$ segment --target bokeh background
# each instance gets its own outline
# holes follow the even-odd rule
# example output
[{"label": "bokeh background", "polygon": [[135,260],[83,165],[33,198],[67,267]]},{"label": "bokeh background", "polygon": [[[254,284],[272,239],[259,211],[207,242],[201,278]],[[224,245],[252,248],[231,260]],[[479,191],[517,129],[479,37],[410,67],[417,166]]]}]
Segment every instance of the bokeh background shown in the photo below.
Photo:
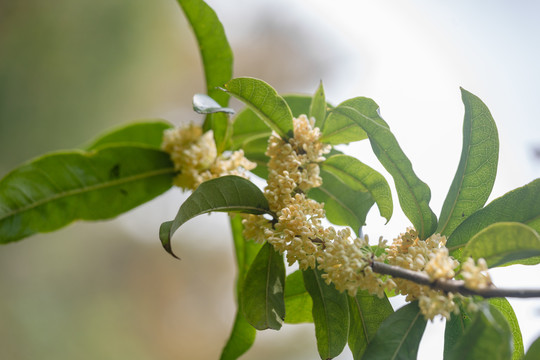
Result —
[{"label": "bokeh background", "polygon": [[[376,100],[419,176],[432,187],[432,209],[439,212],[459,161],[463,113],[459,85],[483,98],[498,124],[501,147],[498,176],[491,200],[540,176],[540,87],[539,2],[527,0],[518,3],[499,0],[436,2],[425,0],[352,1],[296,0],[208,0],[223,22],[235,54],[235,75],[261,77],[283,93],[312,93],[322,78],[328,99],[335,104],[353,96],[367,96]],[[55,233],[39,235],[0,248],[0,359],[28,360],[41,359],[217,359],[232,324],[234,313],[234,257],[225,214],[215,214],[190,221],[175,237],[175,246],[183,261],[174,260],[163,251],[156,236],[160,222],[172,218],[185,195],[176,189],[110,222],[75,223]],[[176,124],[203,119],[191,111],[191,95],[205,89],[194,39],[175,0],[50,0],[0,0],[0,176],[24,161],[49,151],[80,147],[105,129],[137,119],[164,118]],[[317,359],[313,325],[305,324],[259,333],[256,343],[243,359]],[[540,334],[540,300],[511,300],[521,323],[526,347]],[[510,271],[492,271],[497,285],[540,287],[540,267],[513,266]],[[381,235],[390,240],[410,225],[398,208],[396,198],[395,215],[386,227],[375,209],[369,215],[365,232],[376,238]],[[442,359],[442,320],[429,324],[420,349],[419,359]],[[355,144],[343,149],[383,172],[366,144]],[[395,298],[392,303],[399,307],[403,300]],[[346,351],[339,359],[350,359]]]}]

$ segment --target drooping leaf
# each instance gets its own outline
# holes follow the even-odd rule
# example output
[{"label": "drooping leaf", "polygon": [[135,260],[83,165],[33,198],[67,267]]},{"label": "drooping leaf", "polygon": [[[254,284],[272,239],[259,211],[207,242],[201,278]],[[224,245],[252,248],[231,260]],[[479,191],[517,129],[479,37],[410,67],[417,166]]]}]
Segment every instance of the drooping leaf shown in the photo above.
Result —
[{"label": "drooping leaf", "polygon": [[[229,95],[219,90],[218,87],[222,86],[232,78],[233,64],[233,54],[228,42],[223,26],[213,9],[201,0],[178,0],[179,3],[196,37],[202,60],[206,83],[207,90],[207,94],[219,104],[224,107],[228,106]],[[224,113],[207,114],[205,122],[204,130],[213,130],[218,152],[222,152],[227,142],[227,136],[230,131],[228,118]]]},{"label": "drooping leaf", "polygon": [[472,322],[466,329],[463,335],[449,353],[448,360],[471,360],[482,359],[507,360],[512,357],[512,334],[508,325],[503,315],[494,307],[490,305],[489,310],[480,311],[476,314]]},{"label": "drooping leaf", "polygon": [[363,359],[413,360],[416,359],[420,341],[424,332],[427,323],[418,306],[418,302],[416,301],[408,304],[399,309],[384,320],[380,326],[373,340],[368,346],[364,354]]},{"label": "drooping leaf", "polygon": [[259,330],[270,329],[279,330],[282,326],[285,315],[284,288],[285,284],[285,268],[283,256],[278,253],[270,243],[266,243],[261,249],[252,263],[250,268],[246,276],[242,292],[242,310],[247,321],[254,327]]},{"label": "drooping leaf", "polygon": [[305,286],[312,299],[313,303],[312,313],[315,326],[315,332],[318,350],[321,359],[330,359],[340,354],[343,350],[346,344],[349,330],[349,316],[347,294],[338,292],[332,284],[327,285],[321,276],[321,271],[317,269],[308,269],[302,272]]},{"label": "drooping leaf", "polygon": [[313,97],[310,105],[309,114],[309,118],[315,118],[315,126],[321,128],[323,127],[326,117],[326,111],[327,107],[326,102],[324,90],[322,81],[321,81],[318,88]]},{"label": "drooping leaf", "polygon": [[193,110],[200,114],[210,114],[214,113],[221,112],[228,114],[233,114],[236,112],[232,109],[227,107],[223,107],[219,104],[213,99],[209,96],[204,94],[195,94],[193,97]]},{"label": "drooping leaf", "polygon": [[382,175],[370,167],[364,164],[355,158],[347,155],[335,155],[330,157],[320,165],[322,169],[333,174],[353,190],[368,192],[377,204],[381,215],[389,221],[392,215],[393,209],[392,197],[389,185]]},{"label": "drooping leaf", "polygon": [[348,343],[355,360],[361,359],[367,347],[374,337],[382,322],[394,312],[390,303],[386,297],[381,299],[364,291],[365,292],[358,292],[355,297],[348,296],[350,316],[350,325]]},{"label": "drooping leaf", "polygon": [[[322,128],[322,134],[321,141],[333,145],[344,144],[365,139],[368,137],[364,128],[358,126],[348,115],[332,111],[328,116]],[[357,97],[343,102],[337,107],[343,107],[347,106],[355,109],[363,116],[383,126],[389,127],[379,115],[379,107],[372,99],[361,97]]]},{"label": "drooping leaf", "polygon": [[518,321],[514,311],[512,307],[508,301],[504,298],[492,298],[488,300],[491,306],[496,308],[505,318],[510,328],[512,334],[513,344],[513,351],[512,360],[519,360],[523,358],[524,352],[524,348],[522,335]]},{"label": "drooping leaf", "polygon": [[285,139],[292,137],[293,133],[292,113],[285,100],[269,85],[263,81],[258,79],[245,77],[243,78],[236,78],[229,81],[224,86],[227,91],[250,107],[265,123],[281,137]]},{"label": "drooping leaf", "polygon": [[465,219],[483,206],[491,193],[495,179],[497,168],[499,146],[497,128],[488,108],[479,98],[465,90],[461,89],[463,102],[465,106],[465,114],[463,128],[463,144],[461,156],[458,168],[442,208],[437,233],[444,235],[450,235]]},{"label": "drooping leaf", "polygon": [[81,151],[59,152],[43,156],[21,166],[4,177],[0,182],[0,244],[18,240],[36,233],[54,231],[76,220],[95,220],[110,219],[152,199],[170,188],[175,172],[174,167],[167,153],[146,147],[130,146],[108,146],[99,150],[87,152]]},{"label": "drooping leaf", "polygon": [[540,179],[536,179],[530,183],[507,193],[501,197],[496,199],[480,210],[476,212],[469,217],[455,229],[448,239],[447,246],[452,252],[452,255],[459,260],[461,259],[461,248],[477,233],[488,226],[497,222],[518,222],[526,224],[531,227],[540,232],[540,197]]},{"label": "drooping leaf", "polygon": [[154,121],[144,121],[128,124],[113,130],[102,135],[93,140],[89,146],[85,147],[86,150],[96,150],[103,147],[112,145],[116,146],[120,145],[143,146],[160,150],[163,137],[163,133],[164,131],[173,127],[170,123],[160,120],[156,120]]},{"label": "drooping leaf", "polygon": [[311,298],[304,285],[303,275],[301,270],[297,270],[287,276],[285,283],[285,306],[286,312],[285,323],[294,324],[300,323],[313,322],[312,309],[313,303]]},{"label": "drooping leaf", "polygon": [[451,354],[453,349],[460,340],[464,335],[466,330],[470,325],[472,323],[472,319],[466,311],[464,307],[460,305],[459,309],[461,313],[457,314],[451,314],[451,319],[448,321],[446,321],[444,337],[444,347],[443,358],[445,359],[449,358]]},{"label": "drooping leaf", "polygon": [[540,358],[540,337],[539,337],[532,343],[527,352],[523,358],[523,360],[536,360]]},{"label": "drooping leaf", "polygon": [[490,225],[479,232],[468,242],[463,251],[463,258],[471,257],[475,260],[481,258],[485,259],[489,267],[493,267],[507,265],[511,263],[521,263],[520,260],[529,258],[535,256],[540,256],[540,236],[536,231],[527,225],[515,222],[501,222]]},{"label": "drooping leaf", "polygon": [[165,222],[161,225],[159,235],[163,246],[167,252],[176,257],[173,252],[171,246],[171,239],[173,234],[183,223],[196,216],[211,212],[237,212],[255,214],[269,214],[273,216],[268,207],[268,203],[261,190],[248,180],[241,177],[231,175],[221,177],[204,182],[188,197],[181,206],[174,220]]},{"label": "drooping leaf", "polygon": [[221,353],[220,360],[235,360],[251,348],[255,340],[256,334],[256,329],[254,328],[248,323],[240,309],[238,308],[232,330],[228,340]]},{"label": "drooping leaf", "polygon": [[336,225],[350,226],[354,230],[356,234],[359,234],[360,228],[364,226],[367,214],[374,203],[374,200],[368,192],[355,190],[343,182],[333,174],[328,172],[323,167],[319,172],[323,182],[321,186],[309,190],[308,196],[317,201],[324,204],[327,219],[332,223]]},{"label": "drooping leaf", "polygon": [[401,149],[395,137],[386,125],[371,118],[361,112],[361,109],[357,109],[351,106],[341,104],[333,110],[333,113],[341,114],[358,124],[368,135],[373,151],[381,163],[392,176],[396,185],[398,196],[402,210],[412,223],[418,232],[421,239],[427,238],[435,231],[437,224],[437,218],[429,206],[431,195],[429,187],[417,177],[413,170],[411,163]]}]

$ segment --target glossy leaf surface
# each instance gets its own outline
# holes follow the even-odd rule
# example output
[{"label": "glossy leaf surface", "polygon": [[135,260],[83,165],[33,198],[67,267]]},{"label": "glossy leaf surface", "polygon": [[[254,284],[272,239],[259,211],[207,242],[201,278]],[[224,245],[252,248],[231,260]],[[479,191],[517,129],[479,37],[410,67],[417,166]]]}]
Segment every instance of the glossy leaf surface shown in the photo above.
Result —
[{"label": "glossy leaf surface", "polygon": [[164,131],[173,127],[171,124],[165,121],[155,120],[157,121],[144,121],[132,123],[115,129],[100,136],[93,140],[90,145],[86,147],[86,150],[95,150],[107,146],[116,145],[144,146],[160,150],[162,145]]},{"label": "glossy leaf surface", "polygon": [[312,310],[313,302],[305,287],[302,272],[301,270],[297,270],[286,277],[285,288],[285,305],[286,313],[285,322],[290,324],[305,323],[313,322]]},{"label": "glossy leaf surface", "polygon": [[437,233],[444,235],[450,235],[460,223],[484,205],[490,194],[496,177],[499,146],[497,128],[488,108],[479,98],[465,90],[461,89],[463,102],[465,106],[465,114],[463,128],[463,144],[461,156],[458,168],[442,208]]},{"label": "glossy leaf surface", "polygon": [[232,109],[227,107],[223,107],[219,104],[213,99],[207,95],[203,94],[195,94],[193,97],[193,110],[200,114],[209,114],[221,112],[228,114],[233,114],[236,112]]}]

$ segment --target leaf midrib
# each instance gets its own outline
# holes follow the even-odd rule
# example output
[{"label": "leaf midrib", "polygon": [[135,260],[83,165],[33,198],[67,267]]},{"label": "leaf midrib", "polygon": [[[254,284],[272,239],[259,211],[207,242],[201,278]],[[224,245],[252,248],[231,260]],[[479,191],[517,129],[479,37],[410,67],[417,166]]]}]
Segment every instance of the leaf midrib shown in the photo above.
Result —
[{"label": "leaf midrib", "polygon": [[391,360],[394,360],[398,354],[402,346],[412,329],[414,325],[418,319],[420,315],[420,312],[418,312],[414,319],[411,322],[400,342],[394,353],[391,358]]}]

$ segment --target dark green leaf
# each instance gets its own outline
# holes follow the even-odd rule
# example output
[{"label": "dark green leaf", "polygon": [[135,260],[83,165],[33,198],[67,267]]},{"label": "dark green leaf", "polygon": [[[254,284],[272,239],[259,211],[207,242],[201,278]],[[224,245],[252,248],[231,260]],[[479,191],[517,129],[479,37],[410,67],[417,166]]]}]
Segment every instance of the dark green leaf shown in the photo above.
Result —
[{"label": "dark green leaf", "polygon": [[148,121],[132,123],[113,130],[102,135],[95,139],[85,150],[96,150],[103,147],[112,145],[116,146],[120,145],[141,146],[145,146],[160,150],[163,138],[163,134],[165,130],[172,128],[171,124],[164,121],[157,120],[155,121]]},{"label": "dark green leaf", "polygon": [[507,265],[511,263],[521,263],[520,260],[529,258],[535,256],[540,256],[540,236],[536,231],[527,225],[515,222],[500,222],[489,226],[479,232],[468,242],[463,251],[463,258],[471,257],[475,259],[484,258],[489,267],[493,267]]},{"label": "dark green leaf", "polygon": [[345,116],[356,123],[368,134],[371,145],[375,154],[381,163],[392,176],[396,185],[398,196],[402,210],[412,223],[418,232],[421,239],[427,238],[434,232],[437,225],[437,218],[429,206],[431,194],[429,187],[417,177],[412,168],[412,164],[403,152],[394,136],[387,126],[372,119],[355,108],[342,104],[334,109],[334,112]]},{"label": "dark green leaf", "polygon": [[232,109],[227,107],[223,107],[219,104],[213,99],[207,95],[203,94],[195,94],[193,98],[193,110],[200,114],[209,114],[218,112],[222,112],[228,114],[233,114],[236,112]]},{"label": "dark green leaf", "polygon": [[146,147],[128,146],[112,146],[89,152],[77,151],[55,153],[43,156],[17,168],[0,181],[0,243],[15,241],[39,232],[48,232],[56,230],[78,219],[87,220],[99,220],[112,218],[152,199],[170,188],[175,173],[173,165],[167,153]]},{"label": "dark green leaf", "polygon": [[284,288],[285,284],[285,268],[283,256],[278,253],[270,243],[266,243],[261,249],[254,260],[246,276],[243,289],[241,294],[242,298],[242,310],[247,321],[258,330],[271,329],[279,330],[282,326],[285,315]]},{"label": "dark green leaf", "polygon": [[509,302],[504,298],[490,298],[489,302],[491,306],[496,308],[504,317],[509,325],[513,340],[513,351],[512,360],[519,360],[523,358],[524,352],[524,348],[522,336],[518,321],[515,314],[513,309]]},{"label": "dark green leaf", "polygon": [[326,117],[326,111],[327,107],[326,102],[324,90],[322,81],[321,80],[319,87],[314,95],[310,105],[309,114],[309,118],[315,118],[315,126],[321,128],[323,127]]},{"label": "dark green leaf", "polygon": [[302,272],[305,286],[313,301],[313,308],[312,313],[315,326],[315,330],[318,350],[321,359],[330,359],[339,355],[343,350],[346,344],[349,330],[349,316],[347,295],[336,290],[332,284],[328,285],[321,277],[321,271],[316,269],[308,269]]},{"label": "dark green leaf", "polygon": [[460,223],[484,205],[490,194],[496,177],[499,146],[497,128],[488,108],[479,98],[461,88],[463,102],[465,106],[465,114],[463,128],[463,144],[460,162],[456,173],[442,208],[437,233],[445,235],[450,235]]},{"label": "dark green leaf", "polygon": [[163,223],[160,228],[160,237],[163,247],[172,255],[176,257],[172,251],[171,244],[171,238],[175,231],[185,222],[194,217],[205,213],[214,212],[236,212],[256,214],[272,214],[268,207],[268,203],[261,190],[248,180],[237,176],[223,176],[203,183],[189,196],[181,206],[174,220]]},{"label": "dark green leaf", "polygon": [[465,332],[450,352],[448,360],[475,360],[480,359],[507,360],[512,357],[512,335],[508,324],[502,314],[492,306],[488,309],[480,311],[476,314],[471,324],[466,328]]},{"label": "dark green leaf", "polygon": [[527,352],[523,358],[523,360],[536,360],[540,358],[540,337],[533,342]]},{"label": "dark green leaf", "polygon": [[233,360],[237,359],[248,350],[254,343],[256,335],[256,330],[249,324],[239,309],[237,311],[231,334],[224,348],[220,357],[221,360]]},{"label": "dark green leaf", "polygon": [[285,305],[286,313],[285,322],[291,324],[313,322],[312,309],[312,300],[305,287],[302,272],[300,269],[287,276],[285,284]]},{"label": "dark green leaf", "polygon": [[350,316],[350,325],[348,343],[355,360],[361,359],[368,345],[373,339],[382,322],[394,312],[390,303],[386,297],[381,299],[364,291],[365,292],[358,292],[355,297],[348,296]]},{"label": "dark green leaf", "polygon": [[469,240],[478,232],[488,226],[497,222],[518,222],[526,224],[531,227],[540,232],[540,197],[540,179],[536,179],[530,183],[514,190],[493,201],[484,208],[474,213],[463,222],[456,229],[450,236],[447,243],[447,247],[452,251],[452,255],[458,259],[461,259],[461,251],[457,251],[464,247]]},{"label": "dark green leaf", "polygon": [[463,337],[466,330],[472,322],[472,320],[465,310],[464,307],[460,306],[460,313],[456,315],[457,314],[451,314],[451,319],[447,321],[445,326],[444,343],[444,353],[443,358],[448,359],[451,355],[453,349],[461,338]]},{"label": "dark green leaf", "polygon": [[[365,130],[348,116],[339,112],[331,112],[328,116],[322,128],[322,134],[321,141],[326,143],[335,145],[348,143],[365,139],[368,137]],[[379,107],[372,99],[361,97],[351,99],[347,100],[339,105],[339,107],[346,106],[354,108],[363,116],[383,126],[389,127],[379,115]]]},{"label": "dark green leaf", "polygon": [[380,326],[373,340],[368,346],[364,354],[363,359],[413,360],[417,358],[418,347],[426,326],[426,321],[419,309],[417,300],[404,306],[386,318]]},{"label": "dark green leaf", "polygon": [[355,158],[347,155],[335,155],[330,157],[322,163],[321,168],[326,171],[331,173],[352,189],[358,191],[368,192],[377,204],[381,215],[389,221],[392,215],[393,210],[392,197],[389,185],[381,174],[361,162]]},{"label": "dark green leaf", "polygon": [[225,89],[231,94],[246,104],[273,130],[283,139],[287,139],[293,136],[293,115],[285,100],[269,85],[263,81],[253,78],[235,78],[225,84]]}]

